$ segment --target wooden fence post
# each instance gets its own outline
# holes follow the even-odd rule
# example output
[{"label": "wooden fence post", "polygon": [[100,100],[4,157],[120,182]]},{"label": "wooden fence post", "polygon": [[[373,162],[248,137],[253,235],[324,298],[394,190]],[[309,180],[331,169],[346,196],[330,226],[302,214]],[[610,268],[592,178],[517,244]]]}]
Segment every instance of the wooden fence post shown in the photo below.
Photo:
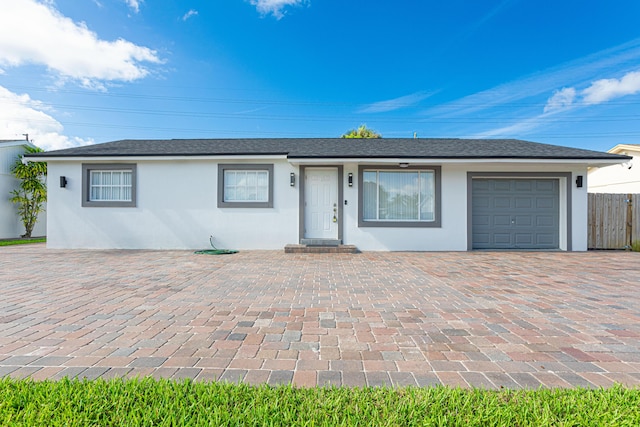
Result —
[{"label": "wooden fence post", "polygon": [[633,230],[633,217],[632,194],[627,194],[626,205],[627,203],[626,218],[626,228],[625,241],[627,244],[627,250],[631,250],[633,242],[632,240]]}]

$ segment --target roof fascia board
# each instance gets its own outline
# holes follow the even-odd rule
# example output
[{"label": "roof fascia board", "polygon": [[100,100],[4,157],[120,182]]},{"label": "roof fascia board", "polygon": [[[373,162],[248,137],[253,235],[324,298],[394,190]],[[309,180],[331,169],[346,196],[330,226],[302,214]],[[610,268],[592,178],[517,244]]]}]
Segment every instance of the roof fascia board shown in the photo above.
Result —
[{"label": "roof fascia board", "polygon": [[620,159],[591,159],[587,158],[581,159],[566,159],[560,158],[556,159],[542,158],[418,158],[379,158],[375,157],[357,158],[288,158],[284,155],[258,155],[232,155],[214,156],[210,155],[194,156],[91,156],[47,157],[34,155],[24,156],[28,161],[41,162],[99,162],[112,161],[116,162],[131,161],[177,161],[200,160],[236,161],[241,160],[287,160],[293,165],[336,164],[354,163],[359,164],[368,164],[372,163],[383,164],[396,164],[400,163],[421,164],[464,164],[499,163],[510,164],[545,163],[550,164],[586,164],[590,167],[597,166],[620,164],[629,161],[632,157],[625,156]]},{"label": "roof fascia board", "polygon": [[350,163],[365,164],[369,163],[386,164],[408,163],[413,164],[468,164],[491,163],[516,163],[520,164],[533,163],[574,164],[604,165],[621,164],[632,158],[612,159],[566,159],[560,158],[556,159],[542,158],[441,158],[372,158],[316,158],[310,159],[294,158],[290,158],[289,162],[293,164],[307,164]]},{"label": "roof fascia board", "polygon": [[624,151],[636,151],[636,152],[640,151],[640,144],[636,145],[630,144],[619,144],[607,151],[610,153],[617,154],[618,154]]},{"label": "roof fascia board", "polygon": [[204,160],[253,160],[257,159],[264,160],[287,160],[286,155],[263,155],[258,154],[254,155],[224,155],[220,156],[214,155],[188,155],[180,156],[176,155],[140,156],[72,156],[48,157],[29,156],[25,158],[29,161],[40,162],[67,162],[72,161],[95,162],[116,161],[120,162],[133,161],[165,161]]},{"label": "roof fascia board", "polygon": [[26,146],[24,147],[36,148],[36,146],[30,142],[23,139],[24,140],[8,141],[0,141],[0,148],[5,147]]}]

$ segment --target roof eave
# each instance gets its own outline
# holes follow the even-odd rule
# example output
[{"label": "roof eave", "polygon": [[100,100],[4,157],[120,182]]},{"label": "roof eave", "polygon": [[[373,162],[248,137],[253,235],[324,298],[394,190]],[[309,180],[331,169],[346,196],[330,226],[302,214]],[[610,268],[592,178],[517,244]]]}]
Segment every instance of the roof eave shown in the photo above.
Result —
[{"label": "roof eave", "polygon": [[640,144],[619,144],[607,151],[608,153],[619,154],[625,151],[633,151],[640,152]]},{"label": "roof eave", "polygon": [[619,155],[614,158],[608,157],[560,157],[494,156],[490,157],[484,156],[357,156],[290,156],[280,153],[275,153],[203,154],[164,154],[100,155],[96,154],[79,156],[59,155],[42,155],[34,153],[23,156],[29,161],[47,162],[52,161],[116,161],[149,160],[160,160],[164,161],[197,159],[202,160],[264,159],[287,159],[292,163],[319,163],[334,162],[356,163],[377,162],[392,163],[400,161],[416,162],[465,163],[507,162],[516,163],[530,163],[535,162],[588,164],[589,166],[618,164],[628,162],[632,157]]},{"label": "roof eave", "polygon": [[46,162],[85,161],[89,162],[104,161],[156,161],[187,160],[231,160],[235,159],[239,160],[248,159],[286,159],[288,156],[281,154],[173,154],[151,155],[147,154],[123,155],[88,155],[78,156],[60,155],[42,156],[34,154],[24,156],[28,161],[39,162]]},{"label": "roof eave", "polygon": [[380,162],[391,163],[400,161],[403,162],[418,162],[422,163],[427,162],[450,163],[485,163],[489,162],[504,163],[508,162],[513,163],[536,163],[540,162],[553,163],[567,163],[596,165],[607,165],[624,163],[632,159],[628,156],[618,156],[617,158],[603,157],[521,157],[496,156],[494,157],[470,156],[464,157],[456,156],[374,156],[349,156],[333,157],[329,156],[319,157],[315,157],[289,156],[289,162],[296,163],[346,162],[353,163]]},{"label": "roof eave", "polygon": [[13,141],[9,140],[1,141],[0,143],[0,147],[8,147],[23,146],[32,148],[36,148],[36,146],[32,143],[23,139],[24,140],[17,140]]}]

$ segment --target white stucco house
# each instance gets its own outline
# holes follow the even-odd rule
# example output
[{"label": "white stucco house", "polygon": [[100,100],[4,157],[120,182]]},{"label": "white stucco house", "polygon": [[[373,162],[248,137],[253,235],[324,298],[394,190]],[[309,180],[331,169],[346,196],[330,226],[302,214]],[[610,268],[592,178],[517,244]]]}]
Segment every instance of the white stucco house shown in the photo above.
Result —
[{"label": "white stucco house", "polygon": [[478,249],[551,249],[580,252],[587,249],[587,169],[630,161],[626,156],[517,140],[292,138],[272,139],[125,140],[30,155],[29,160],[48,161],[48,248],[99,248],[206,249],[211,234],[217,247],[237,249],[281,249],[290,244],[330,245],[339,243],[357,246],[360,250],[423,251],[464,251]]},{"label": "white stucco house", "polygon": [[620,144],[607,151],[610,153],[623,155],[632,157],[628,161],[620,164],[602,167],[594,167],[589,169],[588,174],[588,191],[591,193],[604,193],[627,194],[631,193],[636,194],[640,193],[640,144]]},{"label": "white stucco house", "polygon": [[[19,237],[26,232],[18,214],[16,205],[9,201],[12,196],[11,192],[19,187],[19,181],[14,177],[11,171],[14,164],[26,151],[26,147],[36,147],[28,141],[24,140],[0,140],[0,239],[10,239]],[[46,232],[46,216],[41,214],[32,233],[33,236],[45,236]]]}]

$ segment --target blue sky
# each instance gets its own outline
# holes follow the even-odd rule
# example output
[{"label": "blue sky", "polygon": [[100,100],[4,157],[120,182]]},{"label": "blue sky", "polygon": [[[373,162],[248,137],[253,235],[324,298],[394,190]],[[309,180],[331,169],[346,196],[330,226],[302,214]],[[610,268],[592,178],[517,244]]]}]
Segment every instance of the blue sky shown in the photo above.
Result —
[{"label": "blue sky", "polygon": [[363,123],[387,137],[418,137],[515,138],[604,151],[620,143],[640,143],[640,3],[636,0],[597,1],[505,0],[462,1],[266,0],[189,0],[154,2],[150,0],[2,0],[0,19],[0,139],[19,139],[27,132],[34,143],[48,149],[125,139],[273,137],[335,137]]}]

